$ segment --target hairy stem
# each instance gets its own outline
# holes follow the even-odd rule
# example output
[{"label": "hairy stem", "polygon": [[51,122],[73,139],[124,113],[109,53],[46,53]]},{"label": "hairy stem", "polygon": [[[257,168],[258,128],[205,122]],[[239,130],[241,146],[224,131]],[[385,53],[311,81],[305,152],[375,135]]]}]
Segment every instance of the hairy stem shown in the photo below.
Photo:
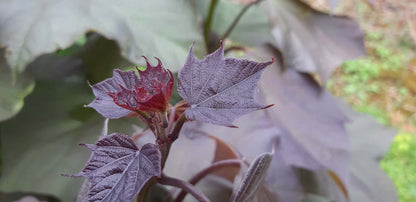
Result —
[{"label": "hairy stem", "polygon": [[175,141],[178,137],[181,129],[182,129],[183,124],[185,123],[186,119],[185,113],[183,113],[179,118],[177,121],[173,130],[168,136],[171,142]]},{"label": "hairy stem", "polygon": [[169,177],[162,175],[162,177],[157,179],[157,180],[160,184],[178,187],[194,196],[198,201],[203,202],[209,202],[209,199],[201,192],[194,186],[187,182],[179,179]]},{"label": "hairy stem", "polygon": [[161,161],[162,169],[163,169],[170,151],[171,145],[178,137],[181,129],[186,120],[186,117],[184,112],[179,118],[175,125],[174,129],[173,130],[167,137],[168,141],[164,142],[162,146],[161,144],[160,150],[162,154],[162,163]]},{"label": "hairy stem", "polygon": [[[204,169],[198,173],[193,177],[189,180],[189,183],[193,185],[197,184],[199,181],[209,174],[219,169],[226,167],[237,167],[242,165],[243,161],[239,159],[226,159],[228,160],[224,160],[216,162],[212,164],[208,167]],[[174,202],[181,202],[185,197],[187,193],[185,191],[181,191],[177,197]]]},{"label": "hairy stem", "polygon": [[221,40],[223,40],[227,38],[231,33],[235,27],[238,23],[241,18],[248,9],[253,5],[258,3],[262,1],[263,0],[257,0],[250,3],[243,7],[243,8],[240,12],[236,17],[232,23],[228,28],[224,34],[222,35]]},{"label": "hairy stem", "polygon": [[163,128],[167,128],[168,124],[167,112],[166,111],[162,111],[164,112],[161,112],[161,120],[162,126]]},{"label": "hairy stem", "polygon": [[170,131],[173,125],[175,117],[176,111],[176,110],[175,106],[172,106],[171,110],[170,110],[168,122],[168,126],[166,130],[169,134],[170,132]]},{"label": "hairy stem", "polygon": [[204,27],[204,36],[205,42],[208,48],[209,42],[209,38],[211,30],[212,23],[214,14],[215,8],[218,2],[218,0],[211,0],[211,2],[208,13],[207,19],[205,20]]}]

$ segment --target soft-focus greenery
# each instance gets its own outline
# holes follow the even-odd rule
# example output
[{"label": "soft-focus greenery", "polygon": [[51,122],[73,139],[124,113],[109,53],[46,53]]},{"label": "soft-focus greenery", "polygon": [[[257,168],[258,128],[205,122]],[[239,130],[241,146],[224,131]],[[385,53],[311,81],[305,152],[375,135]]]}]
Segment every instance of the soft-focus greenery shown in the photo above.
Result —
[{"label": "soft-focus greenery", "polygon": [[399,197],[401,202],[411,202],[416,201],[416,140],[415,135],[411,134],[401,133],[396,136],[392,145],[389,151],[381,162],[381,166],[388,174],[393,180],[398,192]]},{"label": "soft-focus greenery", "polygon": [[[391,47],[381,33],[375,32],[367,32],[366,39],[369,56],[361,59],[343,62],[341,71],[332,78],[327,86],[338,95],[346,98],[353,106],[358,111],[369,114],[376,118],[379,122],[385,125],[392,125],[391,114],[393,112],[386,109],[389,101],[380,101],[388,97],[386,88],[392,88],[397,91],[397,95],[404,98],[409,95],[410,92],[400,76],[406,74],[405,70],[408,60],[408,56],[406,52],[410,50],[406,47],[399,47],[399,50],[393,51]],[[380,165],[392,179],[396,187],[399,196],[400,202],[416,202],[416,134],[406,133],[398,133],[388,152],[382,161]],[[396,126],[400,131],[400,126]],[[389,82],[393,82],[394,86]]]}]

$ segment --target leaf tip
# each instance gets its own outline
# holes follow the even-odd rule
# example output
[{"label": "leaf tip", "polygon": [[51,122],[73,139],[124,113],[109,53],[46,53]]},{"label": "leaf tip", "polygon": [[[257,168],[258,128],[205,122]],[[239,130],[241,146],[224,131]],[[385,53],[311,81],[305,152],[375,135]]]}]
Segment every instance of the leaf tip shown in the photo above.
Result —
[{"label": "leaf tip", "polygon": [[269,104],[271,105],[268,105],[259,109],[263,110],[261,109],[266,109],[270,107],[274,106],[274,104]]},{"label": "leaf tip", "polygon": [[80,174],[82,173],[77,173],[79,174],[60,174],[61,176],[66,177],[84,177]]},{"label": "leaf tip", "polygon": [[147,57],[143,55],[140,57],[143,57],[145,60],[147,68],[151,66],[149,62]]}]

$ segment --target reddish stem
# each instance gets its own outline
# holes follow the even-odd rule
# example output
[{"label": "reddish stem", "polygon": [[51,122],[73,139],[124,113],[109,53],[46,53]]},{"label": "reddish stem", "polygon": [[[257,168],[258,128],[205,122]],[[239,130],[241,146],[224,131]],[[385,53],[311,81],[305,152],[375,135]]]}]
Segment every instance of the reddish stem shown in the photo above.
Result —
[{"label": "reddish stem", "polygon": [[168,122],[168,126],[166,130],[169,133],[174,123],[175,116],[176,110],[175,106],[172,106],[171,110],[170,111]]},{"label": "reddish stem", "polygon": [[[208,167],[204,169],[198,173],[193,177],[189,180],[189,183],[193,185],[194,185],[197,183],[206,176],[211,173],[219,169],[226,167],[233,167],[242,166],[240,165],[244,162],[242,160],[238,159],[226,159],[228,160],[224,160],[216,162],[215,162]],[[177,197],[174,202],[181,202],[185,197],[187,193],[185,191],[181,191]]]},{"label": "reddish stem", "polygon": [[185,192],[189,193],[197,199],[198,201],[203,202],[209,202],[210,200],[201,192],[196,187],[185,181],[178,179],[169,177],[162,175],[162,177],[157,179],[157,181],[161,184],[165,185],[174,186],[180,188]]}]

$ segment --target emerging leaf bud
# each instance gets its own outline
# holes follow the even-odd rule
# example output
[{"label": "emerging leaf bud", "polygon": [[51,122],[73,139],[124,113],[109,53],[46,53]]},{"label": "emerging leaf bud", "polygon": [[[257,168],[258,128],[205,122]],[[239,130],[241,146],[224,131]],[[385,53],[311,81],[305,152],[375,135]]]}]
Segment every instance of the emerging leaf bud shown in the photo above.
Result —
[{"label": "emerging leaf bud", "polygon": [[144,72],[139,70],[139,77],[134,70],[124,72],[118,69],[114,70],[112,78],[107,79],[92,86],[93,92],[96,97],[93,102],[88,105],[105,117],[112,119],[120,118],[126,116],[132,112],[142,111],[146,112],[165,111],[172,95],[174,84],[174,79],[172,73],[168,70],[164,69],[160,60],[155,57],[158,62],[157,66],[152,66],[148,61],[146,57],[142,56],[145,58],[147,66]]}]

